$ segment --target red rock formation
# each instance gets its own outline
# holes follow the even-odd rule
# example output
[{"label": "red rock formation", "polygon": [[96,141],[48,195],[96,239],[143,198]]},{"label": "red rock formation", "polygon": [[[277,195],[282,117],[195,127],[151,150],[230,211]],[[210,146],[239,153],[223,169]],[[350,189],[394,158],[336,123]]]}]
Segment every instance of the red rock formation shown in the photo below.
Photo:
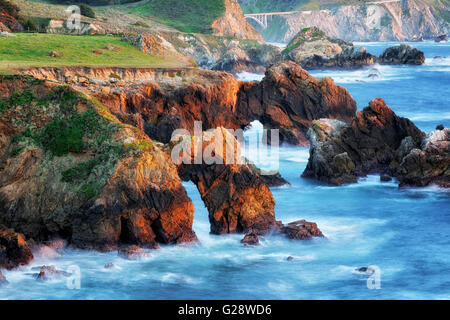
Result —
[{"label": "red rock formation", "polygon": [[368,107],[357,113],[356,117],[350,124],[324,119],[314,122],[309,132],[310,142],[310,157],[303,176],[313,178],[333,184],[339,185],[344,183],[355,182],[358,177],[374,172],[383,172],[389,169],[389,165],[394,158],[395,152],[399,147],[403,139],[409,136],[416,143],[420,143],[424,135],[409,119],[398,117],[385,103],[382,98],[371,100]]},{"label": "red rock formation", "polygon": [[[275,217],[274,210],[275,202],[271,193],[267,186],[261,182],[260,176],[250,169],[247,165],[242,162],[238,143],[234,136],[227,130],[223,128],[219,128],[203,134],[199,147],[194,150],[195,140],[188,136],[183,137],[188,145],[192,144],[191,151],[187,156],[191,163],[179,163],[179,173],[183,180],[193,181],[196,185],[205,204],[208,209],[211,226],[211,233],[216,234],[253,232],[257,234],[264,234],[270,231],[275,224]],[[217,160],[224,164],[208,164],[204,161],[200,164],[194,164],[195,158],[204,154],[209,146],[214,146],[219,139],[223,141],[222,150],[214,150],[214,154]],[[226,152],[233,149],[232,154]],[[173,150],[179,145],[179,141]]]},{"label": "red rock formation", "polygon": [[185,128],[192,132],[194,121],[202,121],[204,130],[221,126],[231,129],[243,128],[254,120],[259,120],[268,128],[280,129],[280,141],[304,146],[308,143],[306,133],[313,120],[321,118],[332,118],[350,122],[356,111],[356,103],[345,88],[336,85],[329,77],[318,81],[294,62],[279,62],[268,69],[262,82],[240,82],[227,73],[195,69],[80,68],[49,68],[31,69],[23,72],[35,77],[49,79],[69,83],[82,89],[87,83],[87,92],[95,94],[99,101],[108,107],[112,113],[122,121],[142,129],[151,138],[165,143],[169,142],[174,129]]},{"label": "red rock formation", "polygon": [[261,83],[249,83],[243,84],[238,101],[238,111],[244,118],[252,120],[258,119],[268,128],[280,129],[280,142],[286,142],[292,144],[307,145],[306,133],[314,119],[327,118],[338,119],[344,121],[351,121],[356,111],[356,103],[346,89],[335,84],[331,78],[326,78],[318,80],[312,76],[298,65],[293,62],[287,61],[275,64],[266,71],[265,76]]},{"label": "red rock formation", "polygon": [[13,269],[26,264],[33,260],[33,256],[31,251],[23,235],[19,233],[17,233],[12,229],[10,229],[0,224],[0,268]]}]

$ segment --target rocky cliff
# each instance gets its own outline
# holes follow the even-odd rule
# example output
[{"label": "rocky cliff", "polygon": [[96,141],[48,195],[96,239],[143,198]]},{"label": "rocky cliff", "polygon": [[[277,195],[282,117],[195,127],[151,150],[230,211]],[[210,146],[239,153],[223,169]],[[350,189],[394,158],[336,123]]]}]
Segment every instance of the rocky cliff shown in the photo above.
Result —
[{"label": "rocky cliff", "polygon": [[450,33],[450,23],[449,18],[450,10],[448,1],[440,0],[430,2],[418,0],[401,0],[399,1],[382,1],[360,5],[325,6],[318,10],[304,11],[284,17],[287,31],[278,37],[278,41],[289,42],[302,28],[315,26],[322,30],[332,37],[339,38],[349,41],[398,41],[428,39],[433,39],[437,36]]},{"label": "rocky cliff", "polygon": [[223,16],[217,20],[213,22],[212,28],[214,29],[214,34],[218,36],[233,38],[244,39],[250,39],[254,40],[263,41],[263,37],[259,34],[257,30],[249,24],[246,20],[239,4],[237,0],[225,0],[225,12]]}]

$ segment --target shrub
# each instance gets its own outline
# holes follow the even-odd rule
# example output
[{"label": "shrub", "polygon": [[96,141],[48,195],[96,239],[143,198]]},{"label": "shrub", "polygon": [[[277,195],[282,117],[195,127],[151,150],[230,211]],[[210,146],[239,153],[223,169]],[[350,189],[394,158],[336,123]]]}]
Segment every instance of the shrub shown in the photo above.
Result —
[{"label": "shrub", "polygon": [[39,32],[40,30],[39,26],[38,25],[34,20],[30,19],[23,19],[21,22],[22,25],[24,29],[24,31],[31,32]]},{"label": "shrub", "polygon": [[91,18],[95,18],[96,16],[94,11],[93,10],[89,5],[85,4],[81,4],[79,5],[80,9],[80,14],[87,17]]},{"label": "shrub", "polygon": [[4,0],[0,0],[0,13],[6,13],[15,18],[18,19],[19,17],[20,8],[16,5],[8,1]]}]

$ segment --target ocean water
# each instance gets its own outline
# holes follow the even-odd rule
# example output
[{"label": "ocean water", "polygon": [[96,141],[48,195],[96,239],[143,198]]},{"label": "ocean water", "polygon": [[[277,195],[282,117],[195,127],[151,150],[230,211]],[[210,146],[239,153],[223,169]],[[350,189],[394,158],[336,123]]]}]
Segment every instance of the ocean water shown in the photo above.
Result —
[{"label": "ocean water", "polygon": [[[303,219],[316,222],[327,238],[305,241],[292,241],[276,236],[268,236],[261,240],[261,246],[247,248],[240,244],[241,235],[214,236],[209,234],[208,214],[194,185],[186,182],[186,188],[195,205],[194,229],[200,241],[199,245],[165,246],[140,261],[129,261],[118,257],[116,252],[106,253],[68,249],[61,255],[48,250],[41,252],[32,264],[20,270],[3,272],[10,284],[0,288],[0,299],[450,299],[450,191],[431,186],[424,188],[399,188],[395,182],[381,183],[378,176],[368,176],[357,183],[338,187],[331,187],[300,177],[308,159],[308,149],[284,146],[279,149],[279,162],[269,157],[256,158],[254,150],[248,150],[246,155],[262,165],[278,164],[281,173],[292,185],[272,189],[276,202],[276,218],[285,222]],[[450,125],[450,44],[430,43],[413,44],[425,52],[427,59],[425,66],[376,66],[380,76],[373,81],[366,77],[374,70],[336,71],[313,71],[315,76],[330,76],[350,91],[361,109],[373,98],[382,96],[396,113],[411,118],[425,131],[432,130],[438,124]],[[80,289],[69,289],[65,278],[43,282],[35,281],[35,272],[31,267],[51,264],[64,271],[76,265],[81,273]],[[368,289],[368,275],[357,273],[355,268],[376,266],[380,289]],[[365,43],[371,52],[378,53],[391,43]],[[255,123],[246,135],[252,137],[260,132],[260,124]],[[116,268],[105,269],[104,265],[111,261]],[[437,55],[445,57],[441,60],[432,60]],[[292,261],[287,260],[288,255],[294,257]]]}]

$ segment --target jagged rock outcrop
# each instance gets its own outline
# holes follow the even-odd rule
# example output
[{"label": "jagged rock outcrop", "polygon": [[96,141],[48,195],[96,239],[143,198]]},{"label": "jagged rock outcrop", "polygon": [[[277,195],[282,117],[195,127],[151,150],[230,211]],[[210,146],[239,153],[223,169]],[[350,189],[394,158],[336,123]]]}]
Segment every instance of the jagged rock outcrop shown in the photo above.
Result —
[{"label": "jagged rock outcrop", "polygon": [[[14,230],[6,227],[0,224],[0,269],[4,268],[7,269],[14,269],[20,266],[28,264],[29,262],[33,260],[33,255],[23,235],[14,231]],[[1,283],[1,276],[0,281]]]},{"label": "jagged rock outcrop", "polygon": [[263,38],[246,20],[239,4],[237,0],[224,0],[225,4],[225,12],[223,16],[217,20],[213,22],[212,28],[214,29],[214,34],[217,36],[228,37],[242,39],[249,39],[261,41],[264,41]]},{"label": "jagged rock outcrop", "polygon": [[57,270],[55,266],[51,265],[52,266],[45,266],[45,265],[41,267],[40,266],[39,273],[36,278],[36,280],[41,281],[47,281],[55,278],[64,277],[70,276],[71,274],[64,271],[58,270]]},{"label": "jagged rock outcrop", "polygon": [[291,40],[286,49],[282,52],[284,57],[293,61],[300,65],[305,69],[326,68],[351,68],[374,64],[374,56],[366,52],[366,48],[358,47],[339,39],[334,39],[329,37],[322,31],[315,27],[311,28],[306,28],[301,31]]},{"label": "jagged rock outcrop", "polygon": [[[247,166],[241,155],[240,145],[235,136],[226,129],[221,128],[204,132],[199,136],[174,136],[172,143],[174,147],[171,152],[172,158],[177,157],[184,160],[177,166],[182,180],[195,182],[205,205],[208,209],[211,226],[211,233],[215,234],[236,233],[247,233],[264,234],[270,231],[275,225],[275,215],[274,210],[275,202],[271,193],[267,186],[263,184],[259,176]],[[202,159],[198,164],[195,159]]]},{"label": "jagged rock outcrop", "polygon": [[443,34],[445,35],[440,35],[435,38],[435,42],[447,41],[448,39],[447,35]]},{"label": "jagged rock outcrop", "polygon": [[259,120],[268,129],[280,129],[280,141],[303,146],[308,143],[306,134],[312,120],[323,118],[334,118],[349,122],[354,117],[356,110],[356,103],[346,89],[335,84],[331,78],[317,80],[293,62],[285,61],[273,65],[267,69],[264,79],[260,82],[240,82],[228,73],[210,71],[191,68],[179,69],[113,68],[43,68],[23,70],[25,74],[69,84],[92,94],[116,116],[122,121],[142,129],[151,138],[165,143],[169,142],[173,131],[179,128],[188,129],[193,135],[194,121],[201,121],[204,130],[222,126],[229,129],[244,128],[255,120]]},{"label": "jagged rock outcrop", "polygon": [[194,208],[183,187],[176,168],[166,153],[143,133],[134,127],[121,123],[103,106],[87,99],[71,89],[49,82],[18,76],[0,77],[0,191],[0,223],[12,228],[37,242],[41,242],[56,238],[68,240],[70,244],[78,247],[110,250],[123,243],[154,247],[156,243],[176,243],[192,241],[195,237],[192,226]]},{"label": "jagged rock outcrop", "polygon": [[402,142],[395,154],[394,161],[390,164],[390,168],[402,185],[425,186],[431,184],[435,184],[446,188],[450,188],[450,129],[446,128],[441,128],[430,133],[418,143],[410,137],[406,137]]},{"label": "jagged rock outcrop", "polygon": [[316,79],[298,65],[290,61],[283,61],[272,66],[266,71],[264,79],[259,83],[248,83],[243,85],[239,93],[238,112],[251,121],[260,120],[267,129],[279,129],[279,141],[297,145],[307,145],[306,133],[311,124],[312,120],[326,117],[349,121],[354,117],[356,110],[356,103],[346,89],[335,84],[331,78]]},{"label": "jagged rock outcrop", "polygon": [[404,138],[409,137],[416,143],[420,143],[424,135],[409,119],[399,117],[388,107],[382,99],[378,98],[371,101],[368,107],[357,113],[356,118],[349,124],[334,120],[324,119],[314,121],[308,133],[310,141],[310,157],[306,168],[302,176],[317,179],[331,184],[338,185],[345,183],[356,182],[357,178],[373,172],[383,172],[388,170],[390,164],[394,159],[395,152],[400,146]]},{"label": "jagged rock outcrop", "polygon": [[397,46],[396,46],[385,49],[383,53],[379,57],[377,60],[378,63],[383,64],[399,64],[420,65],[425,62],[425,57],[423,52],[406,44],[402,44]]},{"label": "jagged rock outcrop", "polygon": [[317,226],[317,224],[313,222],[309,222],[305,220],[299,220],[297,221],[291,222],[285,225],[278,221],[277,224],[278,229],[277,232],[286,235],[289,239],[296,240],[305,240],[310,239],[314,237],[325,237],[321,231]]},{"label": "jagged rock outcrop", "polygon": [[450,23],[443,18],[449,13],[448,4],[442,0],[437,0],[432,3],[420,0],[403,0],[401,1],[380,1],[380,3],[369,3],[361,5],[344,5],[324,7],[319,10],[304,10],[295,14],[288,15],[281,17],[285,22],[285,26],[279,27],[284,23],[277,21],[278,25],[275,29],[284,30],[277,41],[288,43],[302,28],[315,26],[330,36],[348,41],[416,41],[422,39],[433,39],[442,34],[450,34]]}]

